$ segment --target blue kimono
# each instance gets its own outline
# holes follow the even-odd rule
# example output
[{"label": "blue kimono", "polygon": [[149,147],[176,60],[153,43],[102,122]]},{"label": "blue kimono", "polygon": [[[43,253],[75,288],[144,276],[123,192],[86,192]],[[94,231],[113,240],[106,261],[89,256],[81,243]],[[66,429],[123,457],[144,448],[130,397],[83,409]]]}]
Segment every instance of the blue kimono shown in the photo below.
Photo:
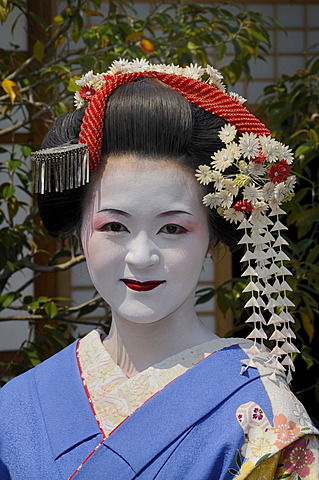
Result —
[{"label": "blue kimono", "polygon": [[[301,479],[314,480],[318,467],[318,442],[311,434],[317,432],[308,419],[299,425],[297,417],[291,417],[293,408],[289,406],[290,399],[296,400],[288,390],[280,412],[274,406],[258,369],[249,368],[244,374],[240,374],[244,352],[239,344],[229,345],[211,354],[178,377],[151,397],[105,438],[94,413],[82,381],[76,355],[77,341],[70,346],[33,369],[11,381],[0,390],[0,480],[65,480],[73,478],[77,480],[154,480],[197,480],[214,479],[227,480],[247,478],[246,473],[264,467],[268,471],[267,463],[278,472],[285,470],[288,480],[291,472],[305,474]],[[301,441],[304,453],[304,466],[293,465],[294,453]],[[256,453],[256,446],[261,444],[258,435],[264,435],[268,440],[267,452],[260,449],[261,458]],[[252,412],[244,429],[241,423],[247,411]],[[277,385],[277,393],[283,390],[283,385]]]}]

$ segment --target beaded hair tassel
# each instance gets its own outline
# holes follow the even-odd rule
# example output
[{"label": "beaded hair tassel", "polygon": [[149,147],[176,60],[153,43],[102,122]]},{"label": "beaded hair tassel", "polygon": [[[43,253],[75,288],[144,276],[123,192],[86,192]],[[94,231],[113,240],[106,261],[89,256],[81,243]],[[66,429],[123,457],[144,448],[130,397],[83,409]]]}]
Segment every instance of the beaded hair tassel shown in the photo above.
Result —
[{"label": "beaded hair tassel", "polygon": [[[152,64],[144,59],[131,61],[125,60],[114,61],[107,73],[97,74],[89,72],[76,82],[80,87],[75,96],[76,108],[86,106],[78,144],[35,152],[32,156],[34,162],[37,191],[41,193],[50,189],[49,175],[56,175],[55,188],[59,191],[69,188],[74,188],[88,181],[88,169],[94,172],[100,163],[105,108],[108,97],[120,85],[131,82],[143,77],[156,78],[201,108],[223,118],[226,123],[219,133],[219,138],[225,146],[213,155],[210,165],[201,165],[196,172],[196,178],[203,185],[212,185],[212,191],[203,198],[204,205],[215,210],[228,221],[236,224],[243,234],[239,243],[247,247],[241,262],[247,262],[248,266],[242,275],[250,278],[244,291],[249,293],[250,297],[245,306],[251,313],[247,321],[253,324],[253,331],[247,336],[254,341],[247,352],[247,358],[243,360],[242,374],[248,367],[254,367],[266,339],[275,343],[269,355],[269,365],[273,370],[271,377],[275,380],[278,372],[287,370],[287,381],[291,382],[291,372],[294,368],[291,356],[298,351],[291,341],[295,336],[290,326],[293,320],[288,310],[293,304],[286,295],[291,289],[285,278],[291,274],[284,264],[288,257],[281,248],[289,243],[280,234],[287,228],[279,221],[279,215],[286,213],[279,206],[292,198],[295,178],[291,173],[292,153],[289,148],[272,138],[268,129],[242,105],[246,100],[234,93],[226,93],[222,75],[210,65],[204,68],[192,64],[184,68],[172,65]],[[69,180],[70,170],[78,180]],[[73,157],[71,170],[67,165]],[[87,157],[89,151],[89,164]]]}]

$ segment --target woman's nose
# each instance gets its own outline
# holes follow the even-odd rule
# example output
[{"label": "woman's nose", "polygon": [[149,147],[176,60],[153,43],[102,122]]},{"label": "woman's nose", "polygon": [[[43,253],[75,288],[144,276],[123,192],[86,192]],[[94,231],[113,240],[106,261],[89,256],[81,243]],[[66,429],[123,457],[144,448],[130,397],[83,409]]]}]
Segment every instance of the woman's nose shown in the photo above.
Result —
[{"label": "woman's nose", "polygon": [[133,239],[129,246],[127,253],[125,257],[125,261],[129,264],[137,267],[142,269],[159,263],[159,253],[157,252],[157,248],[144,232],[142,232]]}]

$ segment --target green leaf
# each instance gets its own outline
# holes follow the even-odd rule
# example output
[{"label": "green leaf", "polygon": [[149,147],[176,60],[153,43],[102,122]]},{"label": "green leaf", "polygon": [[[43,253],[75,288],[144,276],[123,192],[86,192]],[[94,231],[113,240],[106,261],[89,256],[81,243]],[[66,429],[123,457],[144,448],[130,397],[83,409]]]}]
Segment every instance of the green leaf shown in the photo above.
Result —
[{"label": "green leaf", "polygon": [[91,10],[87,8],[81,8],[81,9],[86,15],[91,16],[99,16],[103,18],[103,14],[100,12]]},{"label": "green leaf", "polygon": [[57,305],[54,302],[50,302],[46,304],[45,308],[46,312],[50,318],[54,318],[57,315],[58,311]]},{"label": "green leaf", "polygon": [[241,455],[239,451],[240,450],[237,450],[236,459],[236,463],[239,469],[241,468],[242,464],[242,460]]},{"label": "green leaf", "polygon": [[[215,290],[212,288],[210,288],[208,292],[204,294],[200,294],[200,291],[196,292],[196,296],[199,296],[196,301],[195,304],[196,305],[202,304],[208,302],[215,294]],[[207,291],[207,289],[204,289],[204,291]]]},{"label": "green leaf", "polygon": [[42,362],[37,351],[33,350],[32,351],[30,347],[29,349],[24,349],[23,352],[23,356],[28,365],[28,363],[29,363],[31,367],[34,367]]},{"label": "green leaf", "polygon": [[263,456],[256,462],[255,466],[257,466],[267,459],[267,458],[271,456],[271,453],[267,454]]},{"label": "green leaf", "polygon": [[9,217],[12,220],[16,215],[19,209],[19,203],[16,197],[15,196],[11,196],[8,200],[7,206]]},{"label": "green leaf", "polygon": [[6,264],[7,266],[10,270],[10,271],[14,272],[17,268],[15,264],[8,260],[7,260]]},{"label": "green leaf", "polygon": [[15,189],[12,185],[8,184],[4,184],[3,186],[2,184],[3,189],[2,191],[2,195],[5,200],[7,200],[14,194],[15,190]]},{"label": "green leaf", "polygon": [[10,306],[15,299],[16,298],[16,294],[12,292],[5,294],[1,296],[0,297],[0,305],[4,308],[6,308]]},{"label": "green leaf", "polygon": [[35,300],[33,301],[28,304],[33,314],[38,310],[39,306],[39,301],[37,300]]},{"label": "green leaf", "polygon": [[20,149],[22,153],[25,157],[29,157],[29,156],[31,153],[33,149],[30,146],[26,145],[22,145],[20,148]]},{"label": "green leaf", "polygon": [[44,45],[40,40],[36,40],[36,41],[33,47],[33,55],[40,63],[43,59],[45,51],[44,49]]},{"label": "green leaf", "polygon": [[8,163],[8,165],[10,173],[12,173],[16,170],[21,166],[21,161],[19,160],[9,160]]},{"label": "green leaf", "polygon": [[297,157],[303,154],[307,153],[307,152],[315,147],[316,143],[315,141],[308,141],[301,145],[296,149],[295,156]]},{"label": "green leaf", "polygon": [[47,73],[54,72],[63,72],[70,73],[70,69],[67,67],[63,65],[59,64],[56,64],[48,68],[43,72],[42,71],[42,75]]},{"label": "green leaf", "polygon": [[233,475],[239,475],[239,472],[232,468],[229,468],[228,471],[230,473]]},{"label": "green leaf", "polygon": [[79,90],[80,87],[75,83],[76,78],[70,78],[67,86],[67,90],[71,92],[75,92]]},{"label": "green leaf", "polygon": [[315,331],[314,326],[313,310],[309,307],[305,307],[302,309],[300,309],[300,314],[302,321],[303,326],[307,334],[308,334],[309,340],[311,342],[314,336]]},{"label": "green leaf", "polygon": [[45,29],[47,28],[47,26],[42,17],[36,14],[30,10],[29,11],[29,15],[41,26]]},{"label": "green leaf", "polygon": [[85,31],[83,35],[83,39],[85,43],[88,47],[89,49],[93,49],[93,48],[97,43],[99,39],[99,38],[95,30],[91,29],[89,29]]},{"label": "green leaf", "polygon": [[307,349],[303,349],[301,352],[301,356],[302,358],[305,362],[307,366],[307,369],[311,368],[314,364],[314,358],[305,350]]},{"label": "green leaf", "polygon": [[53,18],[55,24],[61,26],[65,23],[65,19],[61,16],[55,16],[54,19]]},{"label": "green leaf", "polygon": [[67,113],[68,110],[66,104],[65,104],[62,102],[57,102],[55,108],[55,112],[57,116]]}]

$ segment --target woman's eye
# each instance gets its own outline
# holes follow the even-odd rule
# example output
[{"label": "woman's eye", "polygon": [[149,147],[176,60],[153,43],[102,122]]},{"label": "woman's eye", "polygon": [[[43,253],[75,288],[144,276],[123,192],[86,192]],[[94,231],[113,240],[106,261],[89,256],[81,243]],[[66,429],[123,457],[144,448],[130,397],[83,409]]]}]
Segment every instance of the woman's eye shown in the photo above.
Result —
[{"label": "woman's eye", "polygon": [[101,227],[100,230],[103,231],[118,233],[121,232],[128,231],[126,227],[122,224],[118,222],[109,222]]},{"label": "woman's eye", "polygon": [[173,235],[182,234],[187,232],[189,230],[187,230],[183,227],[179,225],[173,224],[170,224],[166,225],[160,229],[160,232]]}]

